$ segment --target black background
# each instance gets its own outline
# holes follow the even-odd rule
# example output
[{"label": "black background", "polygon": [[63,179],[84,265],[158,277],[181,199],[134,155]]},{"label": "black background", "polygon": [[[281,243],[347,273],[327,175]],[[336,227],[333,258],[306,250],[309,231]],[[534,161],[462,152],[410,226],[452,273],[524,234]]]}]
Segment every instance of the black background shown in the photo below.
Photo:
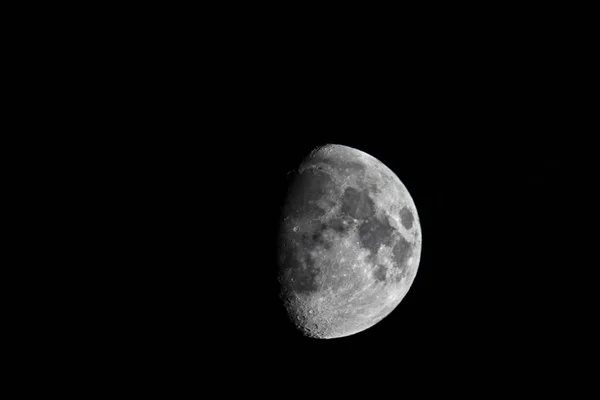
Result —
[{"label": "black background", "polygon": [[[209,2],[186,9],[151,4],[78,9],[33,10],[10,31],[10,44],[18,50],[8,60],[7,82],[17,88],[6,97],[18,146],[5,146],[8,179],[19,183],[5,190],[24,210],[7,206],[6,215],[16,217],[20,230],[6,229],[19,246],[4,245],[17,253],[16,270],[24,276],[21,284],[6,278],[6,286],[18,292],[7,304],[20,321],[6,326],[23,332],[24,346],[8,340],[26,370],[9,364],[12,371],[27,378],[23,388],[49,387],[24,371],[38,370],[48,383],[72,390],[148,392],[168,398],[194,396],[235,398],[420,396],[474,395],[478,398],[522,394],[537,397],[542,392],[573,399],[594,371],[595,279],[586,275],[598,267],[595,255],[577,258],[587,248],[594,250],[595,225],[585,204],[597,185],[596,50],[591,12],[547,5],[531,7],[413,4],[421,10],[351,7],[270,6],[221,4],[222,10],[211,10]],[[350,337],[329,340],[305,339],[288,320],[278,296],[276,253],[277,223],[286,188],[286,177],[314,147],[329,143],[351,146],[371,154],[395,172],[411,193],[420,217],[423,245],[419,269],[410,291],[398,307],[377,325]]]},{"label": "black background", "polygon": [[[401,391],[445,390],[448,386],[505,390],[523,382],[534,388],[557,373],[556,361],[574,357],[573,332],[577,316],[563,295],[576,277],[569,259],[575,243],[569,194],[576,190],[572,165],[588,142],[577,142],[570,134],[584,131],[580,116],[590,105],[575,104],[572,87],[577,85],[577,75],[562,72],[563,80],[554,79],[559,68],[554,50],[526,44],[503,46],[493,37],[452,40],[443,35],[416,34],[395,52],[375,42],[301,47],[306,38],[273,39],[266,47],[263,41],[241,35],[194,54],[176,42],[165,43],[161,59],[156,58],[158,41],[145,53],[137,47],[131,67],[118,70],[120,87],[102,109],[110,118],[97,119],[102,131],[117,133],[105,141],[111,150],[103,161],[110,173],[107,218],[119,220],[106,246],[116,253],[108,257],[110,289],[106,298],[108,324],[100,328],[107,340],[99,344],[132,375],[168,377],[186,383],[200,375],[225,391],[272,390],[277,393],[307,393],[367,394],[395,381]],[[370,153],[394,171],[412,194],[420,217],[423,245],[419,269],[408,295],[390,315],[370,329],[349,337],[330,340],[305,339],[289,322],[278,297],[276,254],[277,223],[286,188],[286,177],[314,147],[328,143],[343,144]],[[561,372],[570,364],[560,361]]]},{"label": "black background", "polygon": [[[331,380],[406,379],[416,384],[431,376],[453,382],[464,374],[481,382],[495,382],[509,364],[513,379],[531,381],[530,367],[542,371],[559,357],[569,356],[563,346],[556,346],[574,324],[561,295],[568,284],[569,247],[572,240],[565,203],[570,179],[564,169],[566,148],[549,135],[530,135],[531,125],[540,120],[533,114],[517,118],[470,103],[466,112],[462,106],[427,106],[414,113],[400,105],[379,109],[379,103],[359,101],[352,108],[327,102],[325,111],[310,109],[317,96],[301,95],[299,103],[265,109],[255,107],[227,109],[221,117],[242,120],[212,132],[158,143],[149,165],[153,166],[152,174],[143,166],[142,202],[130,205],[141,221],[144,240],[136,240],[143,263],[134,257],[127,269],[136,271],[124,287],[132,298],[122,321],[133,333],[125,343],[135,362],[161,369],[172,364],[176,375],[196,372],[201,365],[217,378],[232,376],[250,385],[272,380],[279,382],[317,379],[315,370],[322,370]],[[287,175],[314,146],[330,143],[344,144],[370,153],[393,170],[410,191],[419,212],[423,238],[421,263],[411,290],[394,312],[368,330],[346,338],[323,340],[304,338],[288,320],[278,296],[275,254],[277,221],[285,192]]]}]

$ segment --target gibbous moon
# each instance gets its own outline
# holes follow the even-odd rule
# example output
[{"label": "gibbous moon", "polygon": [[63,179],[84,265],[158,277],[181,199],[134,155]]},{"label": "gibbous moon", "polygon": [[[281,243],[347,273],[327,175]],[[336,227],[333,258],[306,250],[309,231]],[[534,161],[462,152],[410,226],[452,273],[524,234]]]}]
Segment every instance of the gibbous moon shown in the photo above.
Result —
[{"label": "gibbous moon", "polygon": [[280,225],[278,256],[280,271],[281,296],[290,317],[304,334],[311,337],[328,339],[349,336],[369,328],[387,316],[405,297],[416,275],[421,255],[421,229],[416,207],[407,189],[395,174],[381,162],[367,153],[343,145],[326,145],[312,151],[296,170],[288,188]]}]

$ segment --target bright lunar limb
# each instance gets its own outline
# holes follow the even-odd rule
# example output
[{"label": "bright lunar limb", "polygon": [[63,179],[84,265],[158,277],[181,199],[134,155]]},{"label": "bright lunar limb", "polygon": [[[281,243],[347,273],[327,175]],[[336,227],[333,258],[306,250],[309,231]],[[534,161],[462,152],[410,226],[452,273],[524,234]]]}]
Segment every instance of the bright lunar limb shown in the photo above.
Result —
[{"label": "bright lunar limb", "polygon": [[360,332],[374,325],[388,315],[403,299],[415,278],[421,254],[421,231],[419,219],[414,202],[405,186],[391,170],[378,160],[365,152],[342,145],[326,145],[312,151],[302,162],[290,182],[281,220],[278,251],[280,270],[281,295],[290,316],[298,328],[309,336],[319,338],[339,338]]}]

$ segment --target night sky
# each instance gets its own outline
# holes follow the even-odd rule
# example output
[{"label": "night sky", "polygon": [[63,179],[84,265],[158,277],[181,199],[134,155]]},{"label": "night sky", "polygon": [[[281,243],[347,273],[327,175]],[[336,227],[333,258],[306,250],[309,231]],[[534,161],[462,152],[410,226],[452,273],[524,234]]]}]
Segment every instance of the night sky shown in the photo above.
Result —
[{"label": "night sky", "polygon": [[[567,202],[575,187],[571,160],[577,157],[565,142],[565,132],[579,131],[577,111],[544,91],[536,98],[515,95],[519,82],[487,80],[485,88],[472,75],[469,83],[423,71],[419,79],[375,80],[355,85],[342,73],[321,76],[317,81],[303,75],[281,82],[266,71],[270,82],[233,75],[215,84],[208,101],[194,106],[175,99],[158,112],[140,111],[149,120],[148,131],[126,142],[124,154],[136,154],[122,180],[123,190],[134,194],[131,200],[125,196],[131,226],[142,235],[133,239],[135,254],[143,255],[143,262],[130,255],[121,285],[127,299],[119,314],[132,354],[150,365],[172,363],[185,370],[205,365],[220,376],[230,374],[249,384],[265,379],[308,387],[314,380],[343,381],[344,390],[353,391],[351,383],[360,380],[360,391],[387,379],[425,383],[429,376],[495,381],[509,373],[501,366],[509,363],[520,379],[527,379],[530,364],[542,369],[571,351],[557,344],[577,319],[560,295],[565,292],[573,236]],[[422,228],[422,255],[416,278],[406,297],[388,317],[369,329],[344,339],[320,340],[303,337],[288,320],[278,296],[276,252],[277,224],[286,189],[286,177],[314,147],[330,143],[350,146],[370,154],[388,166],[406,186],[416,204]]]}]

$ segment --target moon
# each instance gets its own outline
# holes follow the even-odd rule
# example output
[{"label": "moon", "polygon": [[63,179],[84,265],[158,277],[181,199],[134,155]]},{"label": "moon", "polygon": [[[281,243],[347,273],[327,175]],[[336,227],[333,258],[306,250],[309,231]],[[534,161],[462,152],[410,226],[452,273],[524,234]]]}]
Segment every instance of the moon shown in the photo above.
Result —
[{"label": "moon", "polygon": [[291,176],[281,214],[278,251],[280,293],[288,314],[296,327],[309,337],[328,339],[349,336],[370,328],[391,313],[407,294],[416,275],[420,259],[422,242],[420,222],[414,202],[405,186],[389,168],[368,153],[346,146],[329,144],[315,149],[305,158]]}]

